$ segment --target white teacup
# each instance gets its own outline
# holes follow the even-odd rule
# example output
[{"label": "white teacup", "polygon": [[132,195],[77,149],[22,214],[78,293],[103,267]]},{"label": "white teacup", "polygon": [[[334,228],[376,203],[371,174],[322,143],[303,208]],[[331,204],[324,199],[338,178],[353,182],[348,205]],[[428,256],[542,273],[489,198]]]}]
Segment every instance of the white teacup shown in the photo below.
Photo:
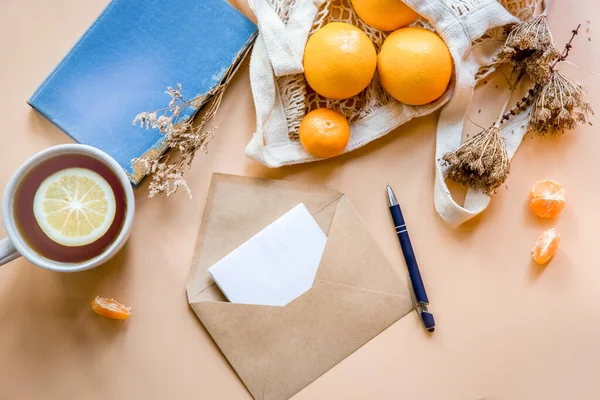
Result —
[{"label": "white teacup", "polygon": [[[0,266],[22,256],[37,266],[59,272],[77,272],[94,268],[104,263],[116,255],[126,242],[130,234],[135,211],[134,193],[130,181],[121,167],[114,159],[104,152],[89,146],[77,144],[69,144],[55,146],[36,154],[23,164],[14,174],[5,188],[2,204],[2,216],[8,237],[0,241]],[[121,229],[115,239],[104,251],[93,258],[79,263],[58,262],[47,258],[35,252],[23,238],[16,226],[14,215],[14,202],[15,194],[21,182],[33,168],[47,159],[66,154],[80,154],[95,158],[100,161],[114,172],[123,188],[126,204],[126,210]]]}]

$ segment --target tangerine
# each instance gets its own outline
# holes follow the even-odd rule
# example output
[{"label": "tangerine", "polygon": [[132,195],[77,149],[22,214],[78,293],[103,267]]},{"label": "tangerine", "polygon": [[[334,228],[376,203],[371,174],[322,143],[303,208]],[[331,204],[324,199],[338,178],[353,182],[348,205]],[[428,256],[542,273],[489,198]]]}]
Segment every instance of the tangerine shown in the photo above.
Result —
[{"label": "tangerine", "polygon": [[558,248],[560,241],[560,236],[556,230],[553,228],[543,232],[543,233],[538,239],[532,251],[532,257],[535,262],[540,265],[548,263],[552,258],[555,254]]},{"label": "tangerine", "polygon": [[390,95],[400,102],[409,105],[423,105],[431,102],[442,96],[446,90],[451,80],[453,68],[453,61],[449,50],[446,44],[437,34],[422,28],[407,27],[395,31],[386,38],[379,54],[377,68],[381,84]]},{"label": "tangerine", "polygon": [[304,148],[312,155],[322,158],[328,158],[336,156],[342,153],[345,149],[350,138],[350,130],[349,123],[343,115],[333,110],[325,108],[319,108],[307,114],[302,121],[299,128],[299,139]]},{"label": "tangerine", "polygon": [[353,7],[358,16],[368,25],[376,29],[384,31],[392,31],[409,25],[413,23],[418,19],[419,15],[400,0],[352,0]]},{"label": "tangerine", "polygon": [[309,38],[305,48],[304,57],[304,63],[305,78],[312,89],[322,96],[336,100],[341,100],[349,98],[358,94],[370,84],[376,71],[377,57],[375,46],[366,34],[358,28],[346,23],[332,22],[319,29]]},{"label": "tangerine", "polygon": [[535,183],[530,192],[530,208],[536,215],[542,218],[553,218],[559,215],[564,208],[566,199],[566,190],[558,183],[551,180],[543,180]]},{"label": "tangerine", "polygon": [[92,303],[92,310],[98,314],[105,317],[113,319],[123,320],[128,319],[131,315],[131,308],[124,305],[120,303],[115,300],[97,296]]}]

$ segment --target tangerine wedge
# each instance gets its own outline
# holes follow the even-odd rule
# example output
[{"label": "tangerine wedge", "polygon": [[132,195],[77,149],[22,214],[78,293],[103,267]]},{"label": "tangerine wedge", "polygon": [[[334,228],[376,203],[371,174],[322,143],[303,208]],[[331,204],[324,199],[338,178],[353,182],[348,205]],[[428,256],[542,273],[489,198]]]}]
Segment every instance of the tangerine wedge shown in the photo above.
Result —
[{"label": "tangerine wedge", "polygon": [[123,320],[128,319],[131,315],[131,308],[124,305],[120,303],[115,300],[97,296],[92,303],[92,310],[98,314],[105,317],[113,319]]},{"label": "tangerine wedge", "polygon": [[566,199],[566,190],[558,183],[551,180],[544,180],[535,183],[530,192],[530,208],[536,215],[542,218],[553,218],[559,215],[564,208]]},{"label": "tangerine wedge", "polygon": [[556,230],[553,228],[543,232],[543,233],[538,239],[532,251],[532,257],[535,262],[540,265],[543,265],[549,262],[555,254],[558,248],[560,241],[560,236]]}]

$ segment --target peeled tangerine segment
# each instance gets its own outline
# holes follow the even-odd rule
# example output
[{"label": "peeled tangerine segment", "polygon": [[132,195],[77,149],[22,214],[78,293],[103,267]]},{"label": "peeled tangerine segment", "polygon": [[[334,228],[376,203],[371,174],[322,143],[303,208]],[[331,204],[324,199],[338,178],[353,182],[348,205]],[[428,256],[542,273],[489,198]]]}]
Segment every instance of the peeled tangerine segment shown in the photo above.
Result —
[{"label": "peeled tangerine segment", "polygon": [[558,183],[551,180],[543,180],[535,183],[530,192],[530,208],[536,215],[542,218],[553,218],[559,215],[564,208],[566,200],[566,190]]},{"label": "peeled tangerine segment", "polygon": [[555,229],[550,229],[543,232],[543,233],[538,239],[532,251],[532,257],[535,262],[540,265],[548,263],[552,258],[555,254],[558,248],[560,241],[560,236]]},{"label": "peeled tangerine segment", "polygon": [[113,319],[123,320],[128,319],[131,315],[131,308],[124,305],[115,300],[97,296],[92,303],[92,310],[98,314],[105,317]]},{"label": "peeled tangerine segment", "polygon": [[115,197],[112,189],[108,182],[99,174],[86,168],[67,168],[51,175],[42,182],[34,197],[34,215],[40,227],[51,240],[62,245],[71,247],[82,246],[92,243],[104,236],[112,224],[115,217],[116,207]]}]

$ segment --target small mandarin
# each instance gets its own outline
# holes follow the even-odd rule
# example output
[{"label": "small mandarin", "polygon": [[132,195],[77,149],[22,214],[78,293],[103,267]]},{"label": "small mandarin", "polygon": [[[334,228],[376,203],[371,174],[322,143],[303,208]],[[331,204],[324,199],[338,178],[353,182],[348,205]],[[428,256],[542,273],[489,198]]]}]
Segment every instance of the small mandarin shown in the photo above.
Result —
[{"label": "small mandarin", "polygon": [[555,254],[558,248],[560,241],[560,236],[557,231],[553,228],[545,231],[543,233],[538,239],[532,251],[532,257],[535,262],[540,265],[543,265],[549,262]]},{"label": "small mandarin", "polygon": [[92,310],[98,314],[105,317],[113,319],[123,320],[128,319],[131,315],[131,308],[124,305],[120,303],[115,300],[97,296],[92,303]]},{"label": "small mandarin", "polygon": [[564,208],[566,199],[566,191],[560,184],[551,180],[543,180],[535,183],[530,192],[530,208],[536,215],[542,218],[553,218],[559,215]]},{"label": "small mandarin", "polygon": [[392,31],[409,25],[413,23],[418,19],[419,15],[409,7],[401,0],[352,0],[353,7],[358,16],[368,25],[376,29],[384,31]]},{"label": "small mandarin", "polygon": [[299,128],[299,138],[302,145],[309,153],[320,158],[328,158],[336,156],[342,153],[346,147],[350,138],[350,128],[348,122],[344,116],[336,111],[324,108],[319,108],[307,114],[302,121]]}]

